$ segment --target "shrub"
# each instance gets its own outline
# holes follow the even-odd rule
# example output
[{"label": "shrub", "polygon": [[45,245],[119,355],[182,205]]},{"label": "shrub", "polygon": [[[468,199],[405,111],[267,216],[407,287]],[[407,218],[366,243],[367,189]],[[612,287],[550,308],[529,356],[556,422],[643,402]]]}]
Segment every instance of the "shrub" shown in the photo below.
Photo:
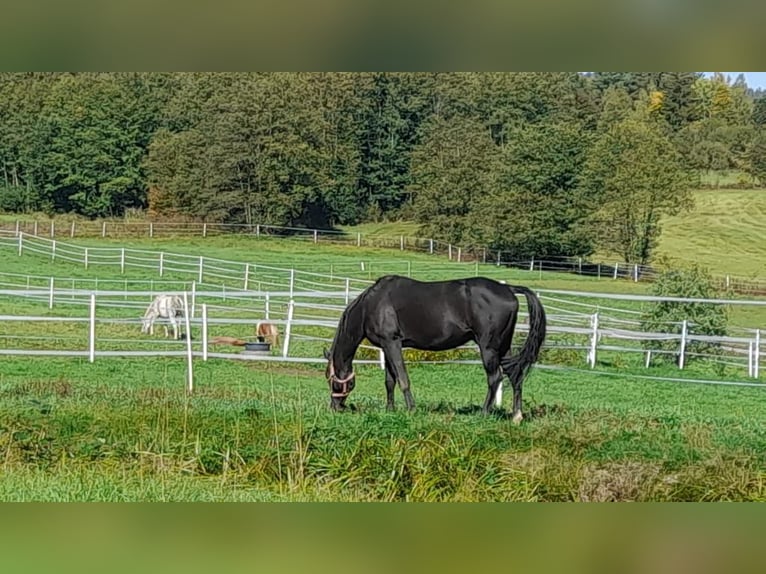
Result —
[{"label": "shrub", "polygon": [[[682,321],[687,320],[688,332],[701,335],[722,336],[726,335],[727,321],[727,308],[723,305],[714,303],[662,301],[653,303],[642,318],[642,328],[647,331],[681,334],[682,330]],[[712,299],[725,297],[726,293],[717,288],[715,282],[706,269],[695,265],[687,269],[666,271],[661,273],[651,290],[652,295],[704,299]],[[720,351],[719,344],[696,341],[687,343],[687,350],[696,353],[716,353]],[[646,341],[644,345],[649,349],[676,350],[679,346],[678,341]]]}]

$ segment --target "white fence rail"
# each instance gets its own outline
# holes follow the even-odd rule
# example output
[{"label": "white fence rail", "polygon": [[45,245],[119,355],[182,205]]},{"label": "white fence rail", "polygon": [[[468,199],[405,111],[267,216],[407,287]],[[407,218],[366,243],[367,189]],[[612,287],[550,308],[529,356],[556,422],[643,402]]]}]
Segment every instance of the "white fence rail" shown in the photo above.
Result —
[{"label": "white fence rail", "polygon": [[[55,220],[27,221],[18,220],[14,222],[0,222],[0,234],[16,237],[21,234],[47,238],[103,237],[117,238],[134,237],[177,237],[181,236],[208,237],[233,234],[256,236],[288,236],[314,242],[333,243],[369,247],[387,248],[402,251],[410,251],[446,256],[449,261],[482,263],[500,265],[533,271],[557,271],[608,279],[624,278],[634,281],[654,281],[657,272],[650,266],[623,262],[589,262],[578,256],[565,256],[543,259],[533,257],[520,259],[512,253],[480,247],[462,247],[432,239],[402,235],[388,236],[337,231],[257,224],[183,223],[169,222],[74,221],[56,224]],[[758,294],[766,294],[766,279],[725,274],[717,277],[721,284],[738,292]]]},{"label": "white fence rail", "polygon": [[[285,335],[281,358],[308,358],[291,354],[290,340],[331,341],[332,332],[322,337],[300,331],[302,327],[333,329],[345,305],[371,282],[367,280],[249,262],[231,261],[208,257],[120,247],[87,247],[39,237],[32,237],[20,232],[12,237],[0,237],[0,248],[12,248],[20,254],[31,253],[88,267],[108,265],[119,268],[122,274],[131,269],[146,269],[158,275],[158,279],[131,279],[64,278],[8,273],[0,273],[0,297],[17,298],[45,304],[50,312],[59,305],[81,307],[88,312],[80,317],[61,317],[41,315],[2,315],[0,322],[88,322],[89,333],[95,333],[95,325],[137,323],[150,298],[161,292],[185,292],[188,300],[190,326],[208,333],[208,327],[254,325],[257,320],[268,320],[283,327]],[[762,355],[759,329],[732,328],[727,337],[712,337],[695,333],[695,324],[667,323],[667,332],[648,333],[642,330],[635,303],[656,301],[705,302],[732,305],[766,305],[766,301],[691,299],[580,292],[540,289],[538,293],[544,302],[549,320],[548,348],[582,352],[584,359],[593,369],[600,351],[644,354],[646,366],[659,354],[675,355],[681,369],[692,355],[745,369],[750,377],[759,378]],[[1,350],[1,354],[85,354],[93,360],[99,356],[135,356],[141,353],[162,354],[167,351],[124,349],[99,349],[90,338],[87,347],[67,350],[22,348]],[[695,341],[717,345],[717,353],[695,353],[688,350]],[[645,343],[650,340],[674,342],[673,350],[646,350]],[[198,352],[193,349],[200,346],[186,344],[205,358],[215,356],[205,344]],[[188,276],[188,280],[169,280],[164,275],[170,271]],[[197,310],[203,303],[207,308],[201,318]],[[108,343],[135,343],[131,338]],[[622,302],[632,303],[633,307],[620,308]],[[12,335],[1,336],[7,341],[14,340]],[[521,323],[519,329],[524,333],[526,325]]]},{"label": "white fence rail", "polygon": [[[0,289],[0,298],[23,300],[48,308],[46,313],[0,315],[0,355],[87,356],[91,362],[105,356],[200,356],[203,360],[223,355],[233,357],[239,353],[217,353],[210,350],[211,330],[224,335],[223,329],[231,329],[237,338],[253,340],[249,335],[257,322],[266,320],[279,326],[283,342],[277,358],[306,360],[321,356],[318,344],[329,345],[348,294],[344,291],[289,292],[197,290],[186,294],[188,305],[186,332],[197,330],[202,336],[182,341],[145,338],[139,335],[140,318],[153,292],[147,291],[97,291],[62,289]],[[640,321],[605,315],[601,313],[553,312],[549,308],[547,350],[576,351],[591,368],[596,368],[599,352],[638,353],[645,355],[645,367],[659,354],[674,355],[681,370],[691,356],[746,369],[750,378],[759,378],[762,353],[759,329],[732,329],[732,335],[718,337],[694,333],[694,324],[684,320],[685,328],[679,333],[669,331],[678,324],[668,323],[668,332],[647,332],[640,329]],[[716,345],[717,352],[695,353],[687,350],[694,341]],[[644,345],[648,341],[672,342],[672,350],[647,350]],[[46,304],[52,300],[57,307],[65,305],[72,315],[57,314]],[[526,314],[522,312],[518,332],[527,333]],[[18,329],[19,325],[46,324],[45,329]],[[609,297],[613,295],[575,293],[579,296]],[[194,305],[204,308],[204,313],[195,313]],[[736,302],[747,304],[763,304],[763,302]],[[248,359],[264,359],[258,355]],[[547,295],[541,292],[544,303]]]}]

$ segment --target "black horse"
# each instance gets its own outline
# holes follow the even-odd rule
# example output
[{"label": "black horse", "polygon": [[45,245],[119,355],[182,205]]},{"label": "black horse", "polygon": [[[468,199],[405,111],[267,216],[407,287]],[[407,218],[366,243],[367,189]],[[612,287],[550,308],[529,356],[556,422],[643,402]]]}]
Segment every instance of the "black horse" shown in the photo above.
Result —
[{"label": "black horse", "polygon": [[[422,282],[401,276],[389,275],[380,278],[351,302],[342,314],[330,352],[324,351],[328,363],[326,376],[330,386],[331,406],[334,410],[344,410],[346,399],[355,386],[355,377],[352,364],[357,348],[365,338],[383,350],[385,357],[387,408],[393,410],[395,385],[398,380],[408,409],[412,410],[415,406],[402,353],[403,348],[437,351],[452,349],[473,340],[478,344],[488,381],[488,391],[482,412],[488,413],[504,374],[508,376],[514,391],[513,422],[520,422],[523,416],[521,410],[522,381],[532,364],[536,362],[546,334],[546,316],[540,301],[532,291],[525,287],[508,285],[483,277],[433,282]],[[517,319],[519,306],[515,293],[523,294],[527,299],[529,315],[529,334],[523,347],[517,355],[510,355],[511,342]]]}]

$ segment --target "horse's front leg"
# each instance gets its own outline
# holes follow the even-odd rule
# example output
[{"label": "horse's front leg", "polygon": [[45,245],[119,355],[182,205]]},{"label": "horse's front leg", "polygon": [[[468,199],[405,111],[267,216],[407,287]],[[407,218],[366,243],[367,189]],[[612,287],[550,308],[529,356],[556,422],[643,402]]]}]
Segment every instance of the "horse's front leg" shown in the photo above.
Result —
[{"label": "horse's front leg", "polygon": [[400,341],[393,341],[388,343],[383,344],[382,348],[385,354],[385,359],[387,364],[391,364],[395,378],[398,382],[403,393],[407,409],[411,411],[415,409],[415,402],[410,387],[410,382],[403,358],[401,343]]},{"label": "horse's front leg", "polygon": [[387,403],[386,407],[389,412],[395,410],[395,397],[396,377],[394,369],[390,362],[387,354],[385,357],[385,366],[386,376],[385,381],[387,396]]}]

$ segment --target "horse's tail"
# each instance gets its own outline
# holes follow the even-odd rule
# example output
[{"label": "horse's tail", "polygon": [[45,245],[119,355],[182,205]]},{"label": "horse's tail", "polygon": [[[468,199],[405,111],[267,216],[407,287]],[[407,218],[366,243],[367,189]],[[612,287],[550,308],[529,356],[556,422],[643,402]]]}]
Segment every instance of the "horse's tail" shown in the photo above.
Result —
[{"label": "horse's tail", "polygon": [[537,360],[546,335],[546,316],[543,307],[535,293],[526,287],[508,285],[514,292],[521,293],[526,297],[529,316],[529,332],[524,345],[518,354],[505,359],[501,361],[502,370],[509,376],[511,381],[522,381],[532,366]]}]

